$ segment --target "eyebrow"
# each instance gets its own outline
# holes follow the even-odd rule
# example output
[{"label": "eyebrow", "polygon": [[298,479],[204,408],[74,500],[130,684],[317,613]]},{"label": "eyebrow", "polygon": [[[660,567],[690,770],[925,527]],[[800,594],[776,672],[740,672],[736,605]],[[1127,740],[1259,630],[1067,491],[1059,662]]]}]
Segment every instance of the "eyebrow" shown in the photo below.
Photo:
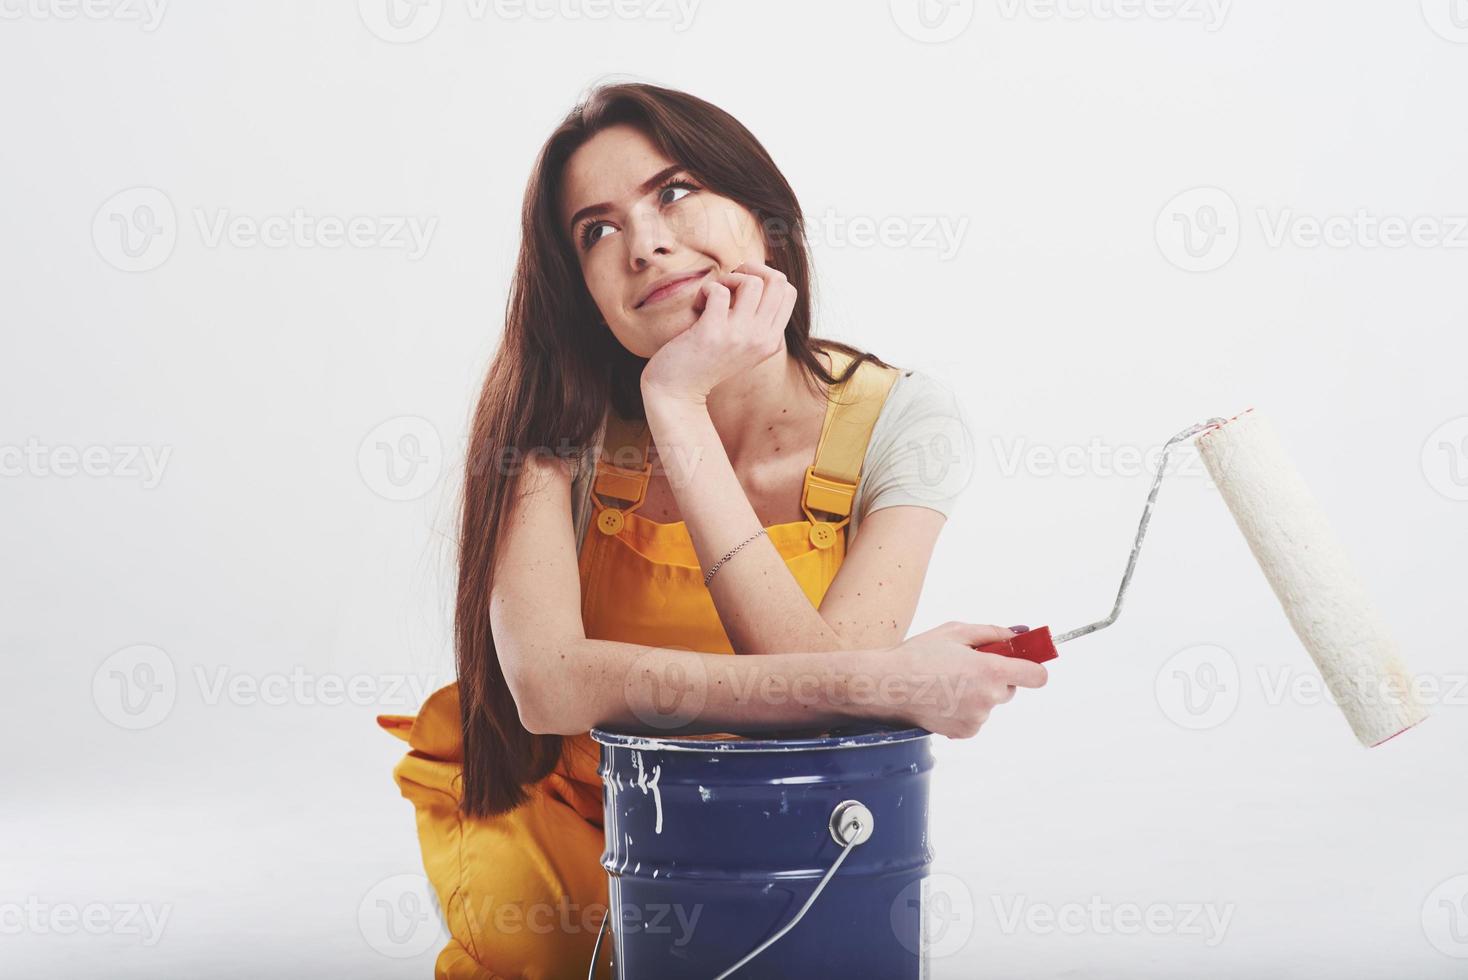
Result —
[{"label": "eyebrow", "polygon": [[[604,202],[582,208],[573,214],[568,223],[568,231],[574,235],[575,229],[583,218],[604,214],[612,209],[612,204]],[[642,183],[637,190],[638,197],[651,191],[666,178],[686,168],[679,164],[674,164],[656,173]]]}]

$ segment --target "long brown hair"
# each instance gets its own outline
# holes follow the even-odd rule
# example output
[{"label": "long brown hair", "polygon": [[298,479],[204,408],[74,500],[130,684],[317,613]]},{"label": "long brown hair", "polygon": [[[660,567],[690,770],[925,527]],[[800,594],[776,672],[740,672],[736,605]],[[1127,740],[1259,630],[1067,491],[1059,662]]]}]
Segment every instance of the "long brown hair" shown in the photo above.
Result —
[{"label": "long brown hair", "polygon": [[[476,816],[510,811],[528,798],[527,788],[554,771],[562,755],[562,736],[533,734],[524,728],[498,659],[489,619],[493,561],[519,467],[502,465],[540,451],[578,460],[589,451],[609,405],[624,418],[643,419],[639,379],[647,360],[626,350],[601,321],[557,212],[564,165],[573,152],[600,130],[619,123],[632,125],[706,187],[747,207],[761,225],[771,266],[783,272],[800,293],[785,333],[788,355],[798,361],[810,385],[843,383],[863,360],[886,362],[843,343],[811,339],[810,274],[802,213],[792,189],[756,137],[728,113],[687,93],[642,83],[598,85],[565,118],[544,144],[530,175],[521,212],[521,244],[508,298],[503,338],[489,368],[472,421],[463,497],[454,637],[463,731],[463,811]],[[854,358],[843,374],[834,377],[815,355],[818,348],[841,350]]]}]

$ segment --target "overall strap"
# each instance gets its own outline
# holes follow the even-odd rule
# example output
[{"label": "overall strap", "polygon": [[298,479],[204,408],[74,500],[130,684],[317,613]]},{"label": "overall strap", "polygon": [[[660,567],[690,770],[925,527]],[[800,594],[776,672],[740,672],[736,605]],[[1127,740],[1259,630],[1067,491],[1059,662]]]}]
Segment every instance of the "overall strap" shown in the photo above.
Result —
[{"label": "overall strap", "polygon": [[[831,526],[831,532],[849,522],[864,460],[873,427],[899,372],[895,369],[864,360],[844,384],[832,389],[814,464],[807,469],[801,504],[812,524],[821,524],[812,512],[818,510],[841,517],[840,521]],[[833,348],[830,352],[833,374],[841,374],[853,357]]]},{"label": "overall strap", "polygon": [[[592,490],[593,500],[601,507],[605,506],[598,496],[603,494],[630,503],[622,511],[629,512],[638,508],[644,501],[651,470],[648,454],[650,442],[650,429],[646,420],[626,420],[608,406],[605,418],[605,427]],[[616,521],[619,530],[621,521]]]}]

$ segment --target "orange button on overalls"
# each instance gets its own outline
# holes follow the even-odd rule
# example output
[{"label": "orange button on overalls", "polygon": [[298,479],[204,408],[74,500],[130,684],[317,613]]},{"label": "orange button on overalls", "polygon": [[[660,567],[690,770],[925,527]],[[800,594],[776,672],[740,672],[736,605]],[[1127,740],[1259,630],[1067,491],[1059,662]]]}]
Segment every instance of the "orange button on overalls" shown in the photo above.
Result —
[{"label": "orange button on overalls", "polygon": [[[426,875],[435,889],[452,939],[437,959],[435,976],[444,980],[583,980],[607,904],[607,879],[599,860],[604,847],[599,748],[587,732],[566,738],[559,768],[532,788],[530,799],[511,812],[487,818],[470,818],[459,811],[462,744],[456,684],[433,693],[416,716],[381,716],[378,722],[413,748],[393,770],[402,794],[414,803]],[[660,524],[638,515],[652,468],[646,462],[650,433],[644,421],[629,422],[609,411],[591,499],[594,509],[579,556],[583,621],[588,638],[714,653],[733,653],[707,587],[685,523]],[[897,372],[866,361],[842,388],[831,388],[815,462],[807,471],[801,503],[808,519],[768,526],[768,537],[813,605],[818,606],[846,555],[845,532],[872,427]],[[604,942],[597,977],[610,978],[610,942]],[[832,372],[839,376],[851,357],[831,349]],[[607,459],[643,461],[633,468],[611,466]],[[835,523],[818,520],[814,510],[836,515]],[[621,508],[606,505],[603,496],[626,502]]]}]

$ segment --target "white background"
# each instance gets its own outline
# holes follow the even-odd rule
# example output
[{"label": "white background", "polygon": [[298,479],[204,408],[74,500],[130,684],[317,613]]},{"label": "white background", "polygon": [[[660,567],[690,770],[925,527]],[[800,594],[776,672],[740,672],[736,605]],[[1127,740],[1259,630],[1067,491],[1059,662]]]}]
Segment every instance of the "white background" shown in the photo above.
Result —
[{"label": "white background", "polygon": [[[436,0],[392,28],[384,4],[176,3],[163,9],[3,0],[0,28],[0,301],[3,305],[0,514],[4,754],[0,817],[0,970],[8,975],[428,977],[437,943],[427,926],[396,942],[375,919],[421,871],[411,811],[389,775],[403,748],[372,722],[448,680],[454,501],[468,414],[501,325],[527,171],[542,140],[590,83],[638,79],[688,90],[729,110],[759,136],[793,184],[813,224],[818,331],[936,375],[959,393],[974,424],[973,477],[934,557],[914,632],[950,619],[1074,627],[1108,611],[1151,476],[1133,457],[1195,421],[1256,406],[1270,414],[1418,673],[1443,685],[1429,722],[1369,751],[1320,695],[1274,697],[1280,679],[1306,685],[1317,675],[1190,448],[1162,493],[1126,611],[1112,629],[1063,647],[1045,691],[1023,693],[971,741],[938,741],[931,814],[935,883],[974,912],[942,936],[935,977],[1450,977],[1468,972],[1468,800],[1462,556],[1468,543],[1468,386],[1464,386],[1468,13],[1445,0],[1224,5],[1096,0],[932,4],[926,29],[909,3],[704,2],[685,15],[649,1],[622,18],[582,4],[496,7]],[[427,250],[214,240],[214,226],[299,212],[312,218],[431,221]],[[122,711],[118,677],[140,678],[136,656],[155,668],[152,717]],[[1105,910],[1159,906],[1175,925],[1128,934]],[[1180,684],[1205,681],[1204,661],[1223,672],[1209,712],[1189,713]],[[1418,224],[1419,240],[1383,245],[1357,216]],[[122,253],[119,220],[148,219],[165,233]],[[1228,916],[1226,931],[1178,927],[1194,904]],[[126,463],[129,447],[168,454],[159,480]],[[93,474],[64,475],[67,449],[100,448]],[[130,904],[168,915],[159,936],[124,919]],[[1308,222],[1345,217],[1337,245],[1311,242]],[[942,222],[964,231],[949,254],[919,228]],[[886,221],[888,244],[859,238],[851,223]],[[96,935],[65,918],[95,904]],[[1080,463],[1052,470],[1038,448]]]}]

